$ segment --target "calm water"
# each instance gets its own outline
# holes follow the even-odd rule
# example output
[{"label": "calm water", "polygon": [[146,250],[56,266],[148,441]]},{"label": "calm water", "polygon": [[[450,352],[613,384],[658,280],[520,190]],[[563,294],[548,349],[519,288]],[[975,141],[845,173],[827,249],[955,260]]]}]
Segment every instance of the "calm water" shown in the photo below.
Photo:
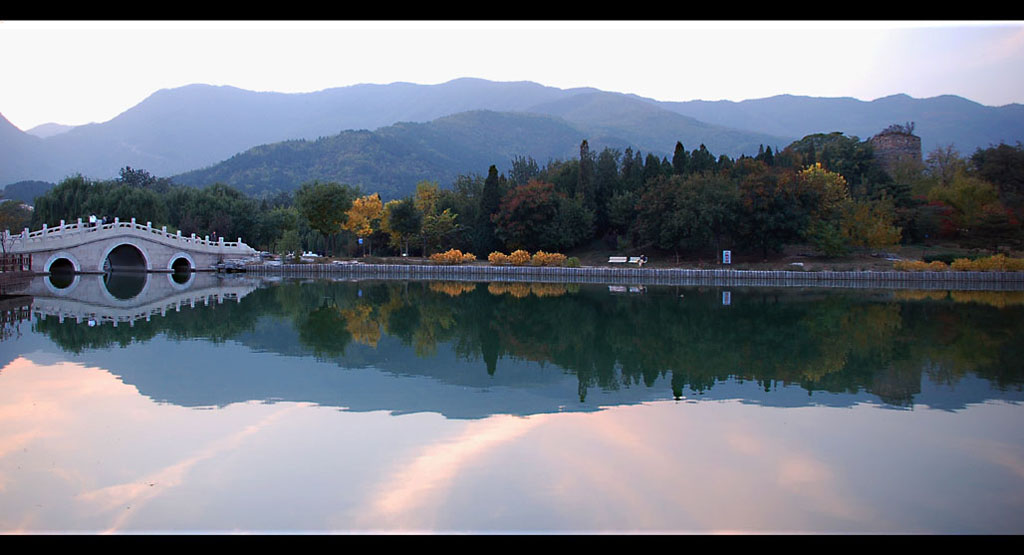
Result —
[{"label": "calm water", "polygon": [[6,324],[0,347],[0,530],[8,532],[601,532],[1024,533],[1024,292],[871,290],[809,288],[667,287],[506,283],[252,280],[203,274],[182,278],[155,274],[105,280],[100,275],[32,282],[32,319]]}]

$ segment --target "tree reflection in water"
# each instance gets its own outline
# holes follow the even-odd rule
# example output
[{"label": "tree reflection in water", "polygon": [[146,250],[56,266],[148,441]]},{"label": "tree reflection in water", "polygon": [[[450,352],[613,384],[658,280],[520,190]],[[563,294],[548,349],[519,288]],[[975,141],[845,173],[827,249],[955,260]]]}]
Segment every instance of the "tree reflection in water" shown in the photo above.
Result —
[{"label": "tree reflection in water", "polygon": [[[769,390],[782,385],[798,385],[810,392],[868,392],[893,405],[911,406],[924,377],[939,383],[953,383],[969,373],[988,380],[997,388],[1022,388],[1024,341],[1019,323],[1024,315],[1024,292],[880,290],[876,291],[731,288],[731,303],[723,306],[720,288],[652,286],[643,294],[610,294],[608,286],[548,283],[399,282],[281,281],[266,284],[236,303],[201,306],[125,326],[86,326],[49,319],[34,321],[34,329],[48,335],[63,349],[73,352],[143,341],[162,333],[173,339],[202,339],[219,343],[250,330],[261,317],[272,316],[293,326],[300,343],[319,359],[342,361],[353,342],[376,349],[385,335],[396,339],[422,357],[434,357],[440,348],[451,349],[461,360],[480,361],[480,372],[501,373],[502,361],[528,360],[553,365],[577,377],[581,402],[595,388],[611,390],[668,379],[674,397],[703,393],[724,380],[752,381]],[[281,345],[265,338],[262,349],[284,353],[295,351],[286,334],[279,334]]]}]

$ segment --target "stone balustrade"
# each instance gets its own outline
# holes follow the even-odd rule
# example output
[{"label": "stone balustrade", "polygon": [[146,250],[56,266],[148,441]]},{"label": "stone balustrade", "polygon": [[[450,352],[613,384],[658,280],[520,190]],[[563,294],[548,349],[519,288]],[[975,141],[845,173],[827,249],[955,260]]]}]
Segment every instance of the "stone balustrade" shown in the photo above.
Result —
[{"label": "stone balustrade", "polygon": [[144,226],[133,218],[129,221],[121,221],[116,217],[114,221],[101,224],[88,222],[78,218],[76,222],[66,223],[62,219],[59,226],[49,227],[44,223],[40,230],[30,231],[27,227],[19,235],[11,235],[8,230],[4,232],[12,238],[11,252],[24,252],[50,250],[72,244],[82,243],[114,234],[126,234],[148,239],[168,245],[186,249],[213,253],[236,252],[243,254],[250,254],[253,250],[238,237],[238,241],[226,241],[220,236],[215,242],[207,236],[200,238],[193,233],[189,236],[182,235],[180,230],[175,233],[168,232],[166,225],[159,228],[153,227],[149,221]]}]

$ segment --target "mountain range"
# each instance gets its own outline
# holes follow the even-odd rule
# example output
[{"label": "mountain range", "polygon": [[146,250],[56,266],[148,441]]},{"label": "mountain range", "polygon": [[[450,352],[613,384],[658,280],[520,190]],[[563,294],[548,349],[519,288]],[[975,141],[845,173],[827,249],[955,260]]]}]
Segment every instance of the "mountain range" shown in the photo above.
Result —
[{"label": "mountain range", "polygon": [[894,123],[913,121],[924,152],[950,144],[965,154],[994,144],[1024,142],[1024,105],[991,107],[951,95],[920,99],[898,94],[872,101],[783,95],[754,100],[669,102],[588,88],[560,89],[529,82],[498,82],[466,78],[435,85],[400,83],[340,87],[309,93],[254,92],[226,86],[194,85],[161,90],[109,121],[65,128],[51,123],[25,133],[0,116],[0,185],[29,180],[56,181],[77,173],[96,179],[115,178],[122,167],[131,166],[184,184],[199,185],[220,181],[255,193],[291,189],[310,179],[342,181],[390,196],[402,194],[424,178],[446,185],[459,174],[484,173],[492,163],[505,172],[513,156],[531,156],[539,162],[577,157],[581,141],[586,139],[594,153],[607,146],[670,157],[678,140],[690,151],[703,144],[715,155],[755,155],[761,145],[778,149],[809,134],[836,131],[866,139]]}]

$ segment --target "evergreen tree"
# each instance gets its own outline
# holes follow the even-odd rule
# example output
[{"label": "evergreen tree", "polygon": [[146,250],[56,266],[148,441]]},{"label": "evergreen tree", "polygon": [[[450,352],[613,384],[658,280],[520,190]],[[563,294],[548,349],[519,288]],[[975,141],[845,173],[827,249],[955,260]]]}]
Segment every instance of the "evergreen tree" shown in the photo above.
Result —
[{"label": "evergreen tree", "polygon": [[634,157],[632,147],[627,147],[624,152],[621,169],[620,180],[623,190],[632,190],[631,183],[633,173]]},{"label": "evergreen tree", "polygon": [[594,193],[594,222],[598,236],[602,236],[607,231],[609,223],[608,216],[608,209],[612,196],[621,190],[621,182],[618,172],[618,160],[620,153],[616,150],[605,148],[598,156],[595,170]]},{"label": "evergreen tree", "polygon": [[648,153],[646,157],[643,169],[643,185],[645,189],[648,186],[650,182],[661,175],[661,162],[653,153]]},{"label": "evergreen tree", "polygon": [[670,161],[664,156],[661,161],[661,174],[665,177],[670,177],[675,174],[674,167]]},{"label": "evergreen tree", "polygon": [[536,178],[541,174],[540,169],[536,161],[531,157],[515,156],[512,160],[511,170],[509,172],[508,177],[512,187],[526,184],[532,179]]},{"label": "evergreen tree", "polygon": [[578,180],[576,190],[576,196],[581,199],[584,206],[589,210],[595,210],[596,206],[596,201],[594,193],[594,169],[595,161],[590,151],[587,140],[583,140],[580,146],[580,154]]},{"label": "evergreen tree", "polygon": [[480,199],[480,205],[478,215],[477,227],[479,231],[479,245],[475,247],[481,255],[485,255],[496,250],[500,247],[500,242],[495,234],[495,225],[493,221],[493,215],[497,213],[500,207],[502,192],[498,172],[495,165],[491,165],[488,171],[488,175],[484,183],[484,187]]},{"label": "evergreen tree", "polygon": [[701,144],[698,149],[694,150],[691,155],[690,161],[691,173],[714,172],[716,165],[714,156],[710,153],[704,144]]},{"label": "evergreen tree", "polygon": [[675,175],[685,175],[689,173],[689,154],[681,142],[677,142],[672,161],[673,170]]}]

